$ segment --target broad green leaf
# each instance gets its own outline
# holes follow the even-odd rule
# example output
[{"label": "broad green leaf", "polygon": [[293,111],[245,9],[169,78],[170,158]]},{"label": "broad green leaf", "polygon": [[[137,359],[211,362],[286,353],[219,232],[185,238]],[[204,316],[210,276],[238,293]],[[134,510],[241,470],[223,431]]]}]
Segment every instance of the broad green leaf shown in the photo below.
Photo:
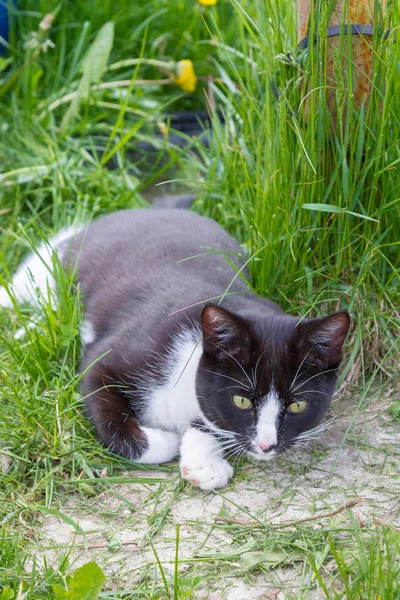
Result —
[{"label": "broad green leaf", "polygon": [[56,600],[64,600],[70,596],[66,595],[68,594],[67,590],[60,585],[58,584],[53,584],[52,587]]},{"label": "broad green leaf", "polygon": [[14,591],[9,588],[4,588],[1,593],[0,596],[0,600],[11,600],[15,598],[15,595]]},{"label": "broad green leaf", "polygon": [[90,562],[77,569],[73,575],[67,577],[68,590],[58,584],[54,584],[52,587],[57,600],[97,600],[100,591],[105,581],[105,577],[99,566],[94,562]]},{"label": "broad green leaf", "polygon": [[99,31],[91,46],[86,58],[85,59],[83,69],[83,76],[85,79],[85,83],[95,83],[99,82],[108,63],[109,57],[113,46],[114,34],[114,22],[107,22]]},{"label": "broad green leaf", "polygon": [[64,132],[72,118],[76,116],[78,112],[80,103],[89,97],[90,89],[91,84],[96,83],[100,80],[108,62],[113,45],[114,35],[114,22],[107,22],[99,31],[89,50],[83,64],[83,74],[76,93],[64,117],[60,126],[60,131]]}]

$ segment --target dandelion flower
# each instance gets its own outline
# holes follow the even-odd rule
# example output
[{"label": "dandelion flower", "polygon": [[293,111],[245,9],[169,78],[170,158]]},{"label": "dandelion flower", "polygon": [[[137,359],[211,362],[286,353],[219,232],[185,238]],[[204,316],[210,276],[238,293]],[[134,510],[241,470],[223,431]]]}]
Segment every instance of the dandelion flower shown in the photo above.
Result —
[{"label": "dandelion flower", "polygon": [[183,91],[188,92],[194,92],[196,87],[196,81],[197,79],[194,70],[193,64],[191,60],[187,59],[177,62],[177,73],[174,79],[176,83]]},{"label": "dandelion flower", "polygon": [[211,6],[216,4],[217,2],[217,0],[198,0],[199,3],[206,6]]}]

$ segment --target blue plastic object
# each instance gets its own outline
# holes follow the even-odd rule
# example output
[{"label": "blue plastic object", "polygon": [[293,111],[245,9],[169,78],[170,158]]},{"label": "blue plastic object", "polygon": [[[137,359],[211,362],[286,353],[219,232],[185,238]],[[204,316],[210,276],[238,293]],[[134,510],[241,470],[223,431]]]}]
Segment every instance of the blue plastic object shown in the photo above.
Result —
[{"label": "blue plastic object", "polygon": [[11,0],[0,0],[0,39],[0,55],[4,54],[6,47],[2,40],[5,40],[5,43],[9,41],[10,15],[10,10],[11,6],[16,7],[16,2]]}]

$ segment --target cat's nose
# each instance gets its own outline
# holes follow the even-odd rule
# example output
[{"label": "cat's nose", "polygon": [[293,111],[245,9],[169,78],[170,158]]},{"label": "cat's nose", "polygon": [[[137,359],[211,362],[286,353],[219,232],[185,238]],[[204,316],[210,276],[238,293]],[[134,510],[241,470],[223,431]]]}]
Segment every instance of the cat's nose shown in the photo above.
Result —
[{"label": "cat's nose", "polygon": [[261,448],[264,453],[267,453],[276,448],[276,446],[275,444],[271,445],[266,444],[262,442],[258,442],[258,446]]}]

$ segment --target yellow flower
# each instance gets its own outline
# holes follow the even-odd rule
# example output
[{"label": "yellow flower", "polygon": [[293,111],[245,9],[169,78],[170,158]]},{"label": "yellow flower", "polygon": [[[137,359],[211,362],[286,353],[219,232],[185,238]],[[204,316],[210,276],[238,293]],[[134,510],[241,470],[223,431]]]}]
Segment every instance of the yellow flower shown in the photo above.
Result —
[{"label": "yellow flower", "polygon": [[196,87],[196,83],[197,79],[194,70],[193,64],[191,60],[187,59],[177,62],[177,74],[174,78],[176,83],[183,91],[188,92],[194,92]]},{"label": "yellow flower", "polygon": [[198,0],[199,3],[203,5],[208,6],[215,5],[217,2],[217,0]]}]

